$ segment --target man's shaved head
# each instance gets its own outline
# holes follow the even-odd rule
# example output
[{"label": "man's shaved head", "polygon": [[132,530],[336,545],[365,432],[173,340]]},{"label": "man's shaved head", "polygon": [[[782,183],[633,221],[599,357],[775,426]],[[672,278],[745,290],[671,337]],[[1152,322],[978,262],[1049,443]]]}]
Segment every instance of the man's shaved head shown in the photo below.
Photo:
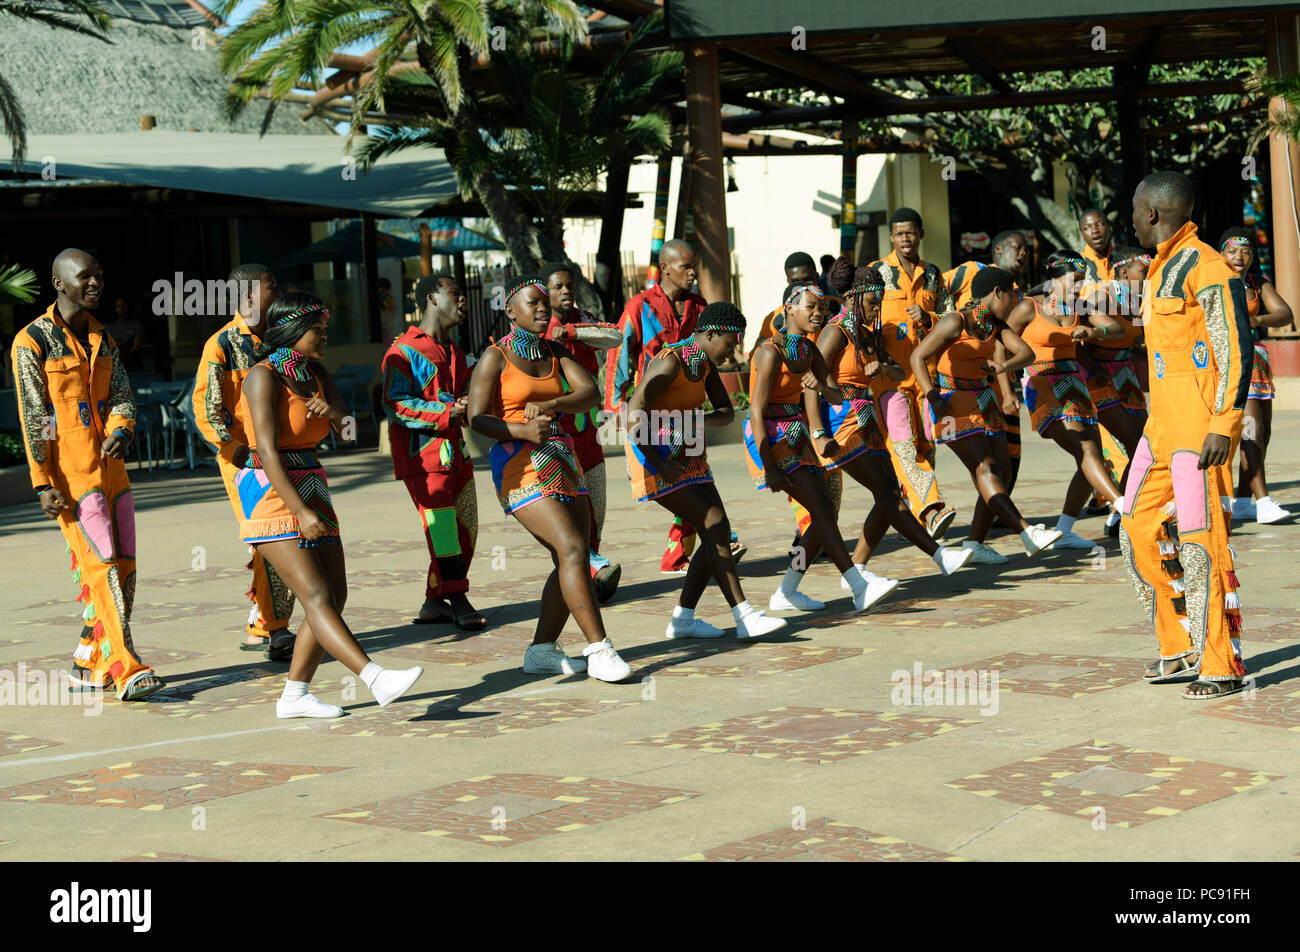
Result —
[{"label": "man's shaved head", "polygon": [[1143,179],[1139,187],[1145,190],[1148,202],[1164,216],[1180,217],[1185,221],[1190,219],[1195,200],[1195,190],[1190,179],[1181,172],[1161,171],[1150,174]]},{"label": "man's shaved head", "polygon": [[52,267],[52,276],[56,278],[71,277],[84,270],[89,266],[94,270],[99,270],[99,265],[96,259],[86,251],[75,248],[68,248],[61,252],[55,257]]},{"label": "man's shaved head", "polygon": [[1190,220],[1195,201],[1195,189],[1188,177],[1179,172],[1161,171],[1146,176],[1137,187],[1133,197],[1133,220],[1135,235],[1140,245],[1145,248],[1153,248],[1169,238]]},{"label": "man's shaved head", "polygon": [[60,314],[66,319],[77,318],[82,312],[96,308],[100,301],[104,285],[102,267],[94,257],[81,249],[69,248],[60,253],[54,260],[52,267],[52,283],[59,296],[58,306]]},{"label": "man's shaved head", "polygon": [[659,264],[662,269],[666,261],[679,259],[685,256],[694,254],[692,246],[686,241],[679,239],[669,239],[663,243],[659,252]]}]

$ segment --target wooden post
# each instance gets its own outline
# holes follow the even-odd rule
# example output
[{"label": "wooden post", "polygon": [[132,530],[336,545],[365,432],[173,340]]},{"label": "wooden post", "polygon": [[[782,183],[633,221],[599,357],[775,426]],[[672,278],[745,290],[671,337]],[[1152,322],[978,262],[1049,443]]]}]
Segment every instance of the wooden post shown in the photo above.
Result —
[{"label": "wooden post", "polygon": [[370,337],[370,342],[382,342],[383,334],[378,276],[377,233],[375,216],[368,212],[362,212],[363,277],[365,284],[365,297]]},{"label": "wooden post", "polygon": [[1122,207],[1128,207],[1136,188],[1146,173],[1146,147],[1140,124],[1138,88],[1144,77],[1139,77],[1135,67],[1131,65],[1118,65],[1113,68],[1113,87],[1115,92],[1120,142],[1122,185]]},{"label": "wooden post", "polygon": [[669,151],[658,159],[654,212],[654,221],[651,240],[650,261],[647,271],[645,286],[648,289],[658,283],[660,274],[658,263],[659,254],[665,239],[672,161],[672,156]]},{"label": "wooden post", "polygon": [[856,210],[856,171],[858,155],[857,151],[856,123],[846,123],[843,128],[842,185],[841,183],[842,201],[840,225],[840,254],[854,260],[857,241]]},{"label": "wooden post", "polygon": [[594,272],[595,283],[599,291],[605,321],[615,321],[622,310],[623,300],[620,250],[630,173],[631,160],[626,160],[608,169],[602,213],[602,222]]},{"label": "wooden post", "polygon": [[685,57],[685,78],[689,134],[692,195],[691,207],[699,272],[699,292],[710,302],[730,300],[729,262],[730,258],[726,218],[721,119],[721,100],[717,46],[711,42],[688,47]]},{"label": "wooden post", "polygon": [[[1297,232],[1297,219],[1300,215],[1300,148],[1297,143],[1280,134],[1269,136],[1269,155],[1271,195],[1270,213],[1276,290],[1295,312],[1300,307],[1300,236]],[[1266,41],[1269,76],[1294,75],[1300,70],[1300,14],[1272,14],[1267,18]],[[1269,114],[1289,108],[1283,99],[1276,98],[1269,102]],[[1293,319],[1293,327],[1272,329],[1269,336],[1292,336],[1297,325]]]}]

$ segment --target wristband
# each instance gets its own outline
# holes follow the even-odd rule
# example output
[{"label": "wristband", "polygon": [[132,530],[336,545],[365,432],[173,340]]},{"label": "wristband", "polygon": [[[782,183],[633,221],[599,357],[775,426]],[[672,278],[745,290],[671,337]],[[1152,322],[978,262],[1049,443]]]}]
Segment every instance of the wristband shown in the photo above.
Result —
[{"label": "wristband", "polygon": [[122,434],[123,438],[129,442],[133,441],[133,432],[125,427],[119,427],[112,431],[116,434]]},{"label": "wristband", "polygon": [[39,499],[46,492],[53,490],[56,487],[50,486],[46,486],[36,489],[35,491]]}]

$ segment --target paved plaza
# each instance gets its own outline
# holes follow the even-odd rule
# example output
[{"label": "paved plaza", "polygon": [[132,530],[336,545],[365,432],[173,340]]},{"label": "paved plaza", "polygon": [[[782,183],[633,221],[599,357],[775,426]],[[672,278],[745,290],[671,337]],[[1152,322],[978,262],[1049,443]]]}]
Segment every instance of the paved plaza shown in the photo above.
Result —
[{"label": "paved plaza", "polygon": [[[1076,530],[1100,546],[1025,560],[1015,535],[990,540],[1012,559],[1006,566],[967,568],[945,581],[927,558],[891,537],[870,568],[904,583],[870,614],[855,616],[832,565],[817,564],[802,589],[829,604],[760,643],[665,641],[662,634],[682,580],[658,573],[668,520],[659,507],[632,503],[620,456],[611,457],[606,553],[624,566],[622,587],[603,613],[613,641],[636,673],[626,684],[521,673],[548,561],[519,525],[501,515],[485,465],[478,466],[480,533],[469,594],[491,623],[480,635],[411,623],[423,597],[427,553],[414,509],[385,456],[359,452],[325,455],[347,551],[349,594],[345,618],[381,665],[426,668],[412,695],[381,711],[346,668],[324,664],[312,690],[348,714],[330,722],[277,721],[273,709],[288,667],[236,649],[248,610],[246,556],[215,469],[136,475],[139,580],[133,626],[136,648],[169,684],[148,702],[82,707],[32,686],[67,667],[81,626],[62,538],[33,505],[0,509],[0,562],[5,570],[0,666],[12,689],[0,718],[0,860],[175,860],[1278,860],[1300,856],[1300,626],[1295,552],[1300,526],[1238,523],[1233,539],[1243,594],[1243,647],[1254,691],[1215,702],[1183,701],[1181,684],[1144,685],[1140,673],[1156,652],[1114,541],[1104,538],[1102,518],[1083,519]],[[753,492],[738,445],[710,451],[715,475],[748,553],[740,568],[748,597],[764,607],[784,568],[793,525],[784,496]],[[1026,462],[1015,497],[1029,519],[1053,524],[1069,474],[1067,456],[1026,431]],[[1274,421],[1270,489],[1283,505],[1300,503],[1300,412],[1279,412]],[[975,493],[952,453],[940,449],[938,476],[959,517],[950,537],[963,535]],[[848,484],[840,525],[848,537],[868,506],[866,490]],[[723,627],[733,626],[723,598],[711,588],[698,614]],[[927,673],[960,670],[974,675],[945,687]],[[583,640],[572,622],[560,642],[577,655]]]}]

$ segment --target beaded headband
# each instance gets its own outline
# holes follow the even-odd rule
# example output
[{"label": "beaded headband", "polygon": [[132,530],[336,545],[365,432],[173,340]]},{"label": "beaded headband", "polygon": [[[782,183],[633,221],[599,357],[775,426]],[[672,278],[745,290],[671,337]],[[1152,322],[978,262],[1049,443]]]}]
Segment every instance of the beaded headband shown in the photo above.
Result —
[{"label": "beaded headband", "polygon": [[710,317],[706,319],[701,316],[697,321],[695,329],[697,332],[712,331],[722,333],[734,333],[743,334],[746,326],[746,322],[743,315],[730,319]]},{"label": "beaded headband", "polygon": [[537,287],[545,297],[549,298],[550,294],[549,289],[534,277],[521,280],[512,287],[507,296],[507,301],[520,291],[531,285]]},{"label": "beaded headband", "polygon": [[869,284],[865,283],[855,285],[850,289],[850,294],[855,296],[861,293],[874,293],[878,295],[883,294],[884,288],[884,284]]},{"label": "beaded headband", "polygon": [[324,321],[328,322],[330,315],[329,310],[322,304],[312,304],[297,310],[278,320],[274,326],[278,326],[310,313],[323,312],[324,316]]},{"label": "beaded headband", "polygon": [[825,294],[819,286],[815,284],[806,284],[793,287],[783,303],[787,304],[796,299],[805,291],[811,292],[819,299],[824,298]]},{"label": "beaded headband", "polygon": [[1249,239],[1238,236],[1230,236],[1224,242],[1221,247],[1221,251],[1225,250],[1230,246],[1237,248],[1253,247],[1253,242]]},{"label": "beaded headband", "polygon": [[1151,260],[1151,256],[1145,253],[1121,257],[1112,264],[1112,268],[1118,268],[1134,262],[1140,262],[1150,266]]}]

